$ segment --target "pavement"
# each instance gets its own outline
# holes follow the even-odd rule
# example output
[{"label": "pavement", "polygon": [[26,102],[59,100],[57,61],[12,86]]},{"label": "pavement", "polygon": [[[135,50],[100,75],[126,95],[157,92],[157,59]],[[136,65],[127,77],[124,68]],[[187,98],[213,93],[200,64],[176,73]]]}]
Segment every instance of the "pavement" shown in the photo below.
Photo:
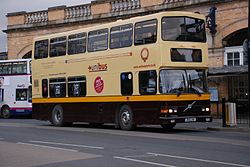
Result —
[{"label": "pavement", "polygon": [[232,125],[231,126],[227,125],[228,126],[224,127],[223,128],[222,119],[213,119],[213,121],[208,123],[188,123],[178,124],[177,123],[176,128],[195,129],[204,129],[218,131],[232,131],[245,132],[249,132],[250,134],[250,124],[249,122],[244,124],[240,124]]},{"label": "pavement", "polygon": [[226,125],[226,127],[223,127],[222,119],[213,119],[213,122],[210,123],[207,129],[210,130],[223,130],[228,131],[226,130],[231,131],[241,131],[250,132],[250,123],[249,120],[247,124],[247,122],[243,124],[239,124],[235,123],[237,124]]}]

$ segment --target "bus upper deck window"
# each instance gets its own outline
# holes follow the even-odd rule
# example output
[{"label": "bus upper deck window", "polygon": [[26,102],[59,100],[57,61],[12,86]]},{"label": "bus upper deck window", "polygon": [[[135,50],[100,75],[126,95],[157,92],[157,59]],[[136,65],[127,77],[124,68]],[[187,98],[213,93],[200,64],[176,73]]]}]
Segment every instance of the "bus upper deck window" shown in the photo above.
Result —
[{"label": "bus upper deck window", "polygon": [[135,24],[135,39],[134,44],[136,45],[140,45],[154,43],[157,41],[157,20],[155,19],[153,20],[146,21],[142,22],[139,22]]},{"label": "bus upper deck window", "polygon": [[129,25],[125,25],[114,27],[112,27],[110,31],[110,47],[111,49],[127,47],[131,46],[132,44],[133,29],[133,25],[131,24],[127,24]]},{"label": "bus upper deck window", "polygon": [[66,37],[56,37],[58,38],[54,38],[50,39],[50,57],[53,57],[66,55]]},{"label": "bus upper deck window", "polygon": [[161,26],[162,24],[162,39],[166,41],[180,41],[199,42],[206,42],[206,33],[205,24],[204,20],[195,18],[185,17],[180,16],[178,17],[164,17],[163,16]]},{"label": "bus upper deck window", "polygon": [[99,30],[91,31],[88,33],[88,52],[92,52],[106,50],[108,49],[108,29],[103,29]]},{"label": "bus upper deck window", "polygon": [[48,40],[46,39],[47,40],[36,41],[35,43],[34,54],[34,58],[36,59],[47,58],[48,56]]},{"label": "bus upper deck window", "polygon": [[68,53],[69,55],[81,53],[85,53],[86,51],[86,33],[81,33],[77,34],[69,35],[68,40]]},{"label": "bus upper deck window", "polygon": [[27,72],[27,62],[13,62],[12,65],[12,74],[26,74]]}]

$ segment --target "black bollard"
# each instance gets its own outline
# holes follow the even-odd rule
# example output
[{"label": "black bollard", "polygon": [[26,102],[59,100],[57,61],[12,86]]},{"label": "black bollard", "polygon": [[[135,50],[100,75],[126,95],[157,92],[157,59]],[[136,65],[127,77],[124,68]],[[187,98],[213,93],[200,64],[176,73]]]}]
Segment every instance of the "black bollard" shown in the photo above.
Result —
[{"label": "black bollard", "polygon": [[225,102],[225,98],[222,98],[222,127],[226,127],[226,111]]}]

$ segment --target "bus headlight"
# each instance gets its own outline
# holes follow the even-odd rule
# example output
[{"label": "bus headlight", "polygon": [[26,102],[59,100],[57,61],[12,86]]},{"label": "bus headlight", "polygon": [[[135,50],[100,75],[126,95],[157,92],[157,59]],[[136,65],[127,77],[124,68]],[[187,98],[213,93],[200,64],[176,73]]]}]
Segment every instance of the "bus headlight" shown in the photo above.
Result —
[{"label": "bus headlight", "polygon": [[206,110],[206,112],[210,111],[210,108],[208,107],[204,108],[202,108],[202,111],[205,112]]},{"label": "bus headlight", "polygon": [[162,108],[160,112],[163,113],[167,113],[172,114],[173,113],[177,113],[177,109],[173,108]]}]

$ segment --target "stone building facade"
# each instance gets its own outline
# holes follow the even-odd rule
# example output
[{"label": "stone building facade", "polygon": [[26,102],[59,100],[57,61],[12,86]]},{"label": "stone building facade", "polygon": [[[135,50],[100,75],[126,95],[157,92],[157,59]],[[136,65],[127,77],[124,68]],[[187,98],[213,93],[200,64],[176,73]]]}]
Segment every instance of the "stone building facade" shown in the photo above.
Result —
[{"label": "stone building facade", "polygon": [[[34,37],[46,34],[52,34],[56,32],[61,32],[91,26],[122,19],[164,11],[174,11],[172,10],[198,12],[204,15],[208,15],[210,7],[217,7],[216,14],[217,33],[212,36],[208,29],[209,57],[209,86],[213,88],[215,97],[218,90],[218,96],[219,102],[223,96],[228,100],[233,102],[237,102],[238,110],[245,110],[243,106],[247,104],[248,94],[247,71],[246,60],[243,54],[242,43],[247,38],[248,8],[248,0],[161,0],[100,0],[93,1],[89,4],[85,4],[77,6],[60,6],[47,9],[49,10],[30,12],[17,12],[7,14],[8,22],[7,29],[3,31],[7,33],[8,43],[8,51],[9,59],[22,58],[31,57],[32,41]],[[217,100],[212,106],[214,113],[221,110],[217,106]]]}]

